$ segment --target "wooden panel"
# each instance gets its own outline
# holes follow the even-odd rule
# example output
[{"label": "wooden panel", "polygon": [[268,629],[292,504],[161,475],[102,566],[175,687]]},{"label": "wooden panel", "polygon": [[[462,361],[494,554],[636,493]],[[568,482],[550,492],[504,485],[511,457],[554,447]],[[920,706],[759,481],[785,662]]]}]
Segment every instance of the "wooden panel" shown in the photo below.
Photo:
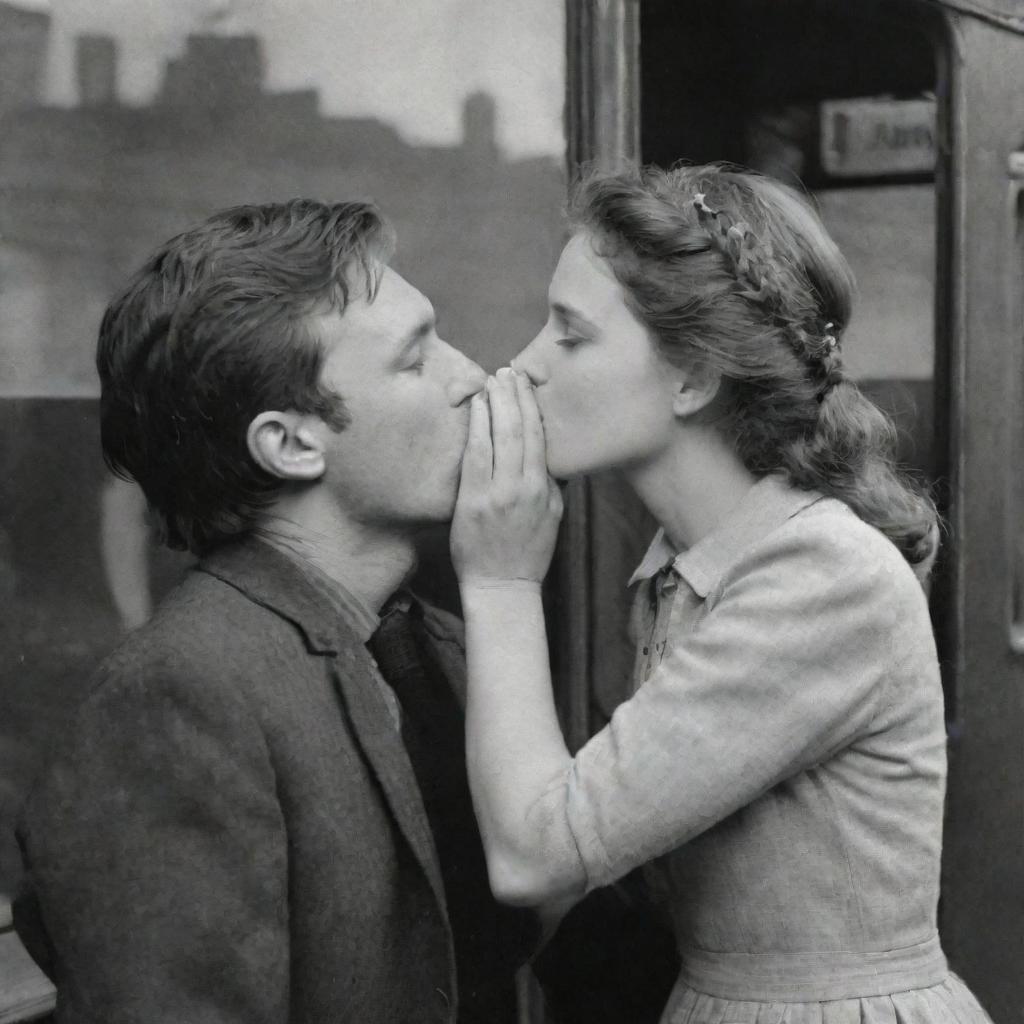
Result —
[{"label": "wooden panel", "polygon": [[941,917],[944,942],[953,966],[974,989],[999,1024],[1020,1021],[1024,1004],[1024,709],[1024,661],[1010,647],[1008,631],[1010,568],[1007,552],[1024,523],[1011,520],[1007,481],[1019,470],[1020,446],[1012,431],[1017,417],[1008,414],[1019,400],[1021,327],[1012,297],[1024,280],[1010,207],[1009,157],[1024,144],[1024,39],[977,18],[956,20],[952,62],[952,309],[950,410],[954,595],[945,650],[956,656],[952,671],[954,714]]},{"label": "wooden panel", "polygon": [[[639,157],[639,0],[568,0],[568,31],[567,131],[570,176],[576,175],[583,166],[611,169]],[[570,747],[577,749],[590,734],[595,638],[602,635],[602,625],[595,620],[595,611],[606,605],[596,599],[595,586],[607,578],[605,564],[622,564],[622,559],[595,542],[595,514],[600,515],[601,503],[595,499],[595,483],[581,480],[572,482],[565,492],[566,506],[555,576],[558,591],[554,630],[560,711]]]}]

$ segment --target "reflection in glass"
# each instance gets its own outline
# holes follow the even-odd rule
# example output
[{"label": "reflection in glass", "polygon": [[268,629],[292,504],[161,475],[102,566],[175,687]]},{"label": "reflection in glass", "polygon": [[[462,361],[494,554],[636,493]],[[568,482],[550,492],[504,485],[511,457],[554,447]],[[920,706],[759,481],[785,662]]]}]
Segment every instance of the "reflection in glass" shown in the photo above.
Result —
[{"label": "reflection in glass", "polygon": [[823,220],[850,264],[858,282],[853,319],[843,339],[844,367],[869,396],[893,416],[900,428],[900,461],[931,477],[935,472],[933,416],[934,404],[936,239],[935,234],[935,196],[932,184],[865,186],[857,189],[821,189],[814,194]]}]

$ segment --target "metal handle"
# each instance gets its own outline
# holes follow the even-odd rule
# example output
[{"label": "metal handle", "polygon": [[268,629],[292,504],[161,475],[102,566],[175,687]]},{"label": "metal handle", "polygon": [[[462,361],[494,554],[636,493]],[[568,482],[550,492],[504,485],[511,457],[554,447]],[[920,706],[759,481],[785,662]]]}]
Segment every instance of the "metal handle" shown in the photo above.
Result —
[{"label": "metal handle", "polygon": [[1010,319],[1011,336],[1008,348],[1008,369],[1011,375],[1012,389],[1009,420],[1012,433],[1008,447],[1007,500],[1007,518],[1005,536],[1007,546],[1008,582],[1008,638],[1011,649],[1018,654],[1024,654],[1024,151],[1011,152],[1008,159],[1009,195],[1008,207],[1011,248],[1007,261],[1007,309]]}]

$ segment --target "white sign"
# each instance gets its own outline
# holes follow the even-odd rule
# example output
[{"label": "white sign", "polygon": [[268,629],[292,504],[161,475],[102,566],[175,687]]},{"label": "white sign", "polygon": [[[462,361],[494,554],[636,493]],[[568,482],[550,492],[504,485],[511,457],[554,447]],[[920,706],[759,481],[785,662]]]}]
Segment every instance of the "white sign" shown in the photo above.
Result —
[{"label": "white sign", "polygon": [[936,150],[936,102],[932,99],[897,100],[869,98],[825,101],[820,106],[822,168],[830,175],[838,177],[867,177],[929,172],[934,169]]}]

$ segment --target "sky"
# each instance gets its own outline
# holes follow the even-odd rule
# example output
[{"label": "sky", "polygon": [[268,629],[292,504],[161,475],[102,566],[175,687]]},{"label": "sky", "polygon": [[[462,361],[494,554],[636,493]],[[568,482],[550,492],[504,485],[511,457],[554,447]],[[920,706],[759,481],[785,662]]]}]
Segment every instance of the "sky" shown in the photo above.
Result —
[{"label": "sky", "polygon": [[461,101],[471,92],[484,89],[497,99],[499,143],[509,157],[543,154],[561,155],[565,147],[562,120],[565,75],[563,0],[12,0],[20,6],[49,11],[52,18],[48,100],[65,105],[75,102],[73,39],[80,32],[112,33],[120,43],[119,88],[123,103],[145,103],[156,93],[166,59],[180,53],[189,32],[257,33],[264,39],[270,89],[318,87],[324,115],[375,116],[391,123],[411,142],[450,144],[461,138]]}]

